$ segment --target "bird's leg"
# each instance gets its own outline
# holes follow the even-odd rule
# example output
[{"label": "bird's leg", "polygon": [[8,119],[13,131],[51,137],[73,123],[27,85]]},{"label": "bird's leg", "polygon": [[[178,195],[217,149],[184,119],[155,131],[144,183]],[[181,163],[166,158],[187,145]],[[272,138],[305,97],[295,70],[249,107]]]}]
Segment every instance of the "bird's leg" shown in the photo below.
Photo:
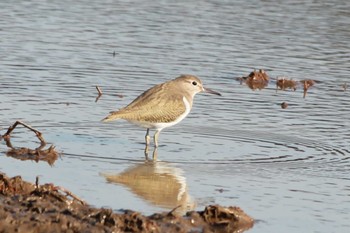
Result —
[{"label": "bird's leg", "polygon": [[145,152],[145,157],[147,161],[148,159],[148,154],[149,146],[150,142],[149,129],[147,129],[145,137],[146,144],[144,154]]},{"label": "bird's leg", "polygon": [[148,147],[146,147],[144,151],[145,156],[145,160],[148,161],[149,160],[148,155]]},{"label": "bird's leg", "polygon": [[154,145],[156,149],[158,146],[158,139],[160,131],[161,130],[157,130],[154,135]]},{"label": "bird's leg", "polygon": [[148,127],[146,133],[145,137],[146,147],[148,147],[150,143],[149,129]]}]

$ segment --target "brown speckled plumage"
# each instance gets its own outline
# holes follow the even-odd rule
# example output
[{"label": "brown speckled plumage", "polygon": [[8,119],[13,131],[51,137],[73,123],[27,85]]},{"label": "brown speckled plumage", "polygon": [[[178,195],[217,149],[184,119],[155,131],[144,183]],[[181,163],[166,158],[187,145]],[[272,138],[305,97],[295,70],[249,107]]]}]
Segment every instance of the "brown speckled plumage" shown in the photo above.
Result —
[{"label": "brown speckled plumage", "polygon": [[184,93],[179,86],[179,83],[183,82],[183,80],[190,78],[199,82],[201,81],[194,76],[186,75],[182,75],[176,79],[157,85],[149,89],[139,96],[132,102],[128,105],[120,110],[111,112],[109,116],[104,119],[104,121],[109,121],[118,119],[122,119],[134,121],[143,121],[155,123],[166,123],[174,121],[178,118],[177,117],[184,113],[186,109],[183,100],[183,95],[187,99],[192,107],[192,98],[191,93]]}]

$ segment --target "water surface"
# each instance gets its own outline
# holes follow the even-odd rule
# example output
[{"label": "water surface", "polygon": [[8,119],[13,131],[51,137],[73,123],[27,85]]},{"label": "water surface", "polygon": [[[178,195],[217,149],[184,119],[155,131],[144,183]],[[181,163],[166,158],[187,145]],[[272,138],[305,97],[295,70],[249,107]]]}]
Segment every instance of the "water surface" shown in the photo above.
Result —
[{"label": "water surface", "polygon": [[[20,175],[31,182],[40,174],[40,182],[52,182],[68,189],[93,205],[121,209],[135,209],[145,214],[172,209],[179,202],[186,209],[202,209],[207,204],[238,205],[258,221],[249,232],[347,232],[350,226],[350,205],[345,204],[349,201],[350,138],[349,127],[350,103],[349,90],[344,91],[342,84],[349,82],[350,58],[350,3],[346,1],[313,2],[309,1],[286,3],[282,1],[146,1],[142,2],[124,1],[81,1],[22,2],[2,1],[0,10],[1,62],[0,86],[1,133],[5,133],[7,127],[19,118],[41,131],[48,142],[55,145],[62,156],[52,167],[43,162],[20,161],[6,156],[6,144],[1,142],[0,170],[11,176]],[[222,97],[198,93],[191,114],[177,126],[163,130],[159,137],[158,164],[147,164],[144,160],[143,144],[145,131],[122,121],[104,125],[99,121],[109,113],[129,103],[139,94],[153,85],[176,77],[186,72],[200,77],[206,86],[222,93]],[[260,68],[266,69],[271,78],[286,76],[295,80],[316,79],[316,85],[310,88],[305,99],[301,87],[294,91],[276,91],[273,79],[266,89],[254,91],[234,80]],[[13,145],[34,147],[39,144],[31,132],[19,127],[12,137]],[[100,86],[104,94],[96,103],[96,85]],[[280,109],[282,101],[289,104],[288,109]],[[112,181],[109,177],[119,177]]]}]

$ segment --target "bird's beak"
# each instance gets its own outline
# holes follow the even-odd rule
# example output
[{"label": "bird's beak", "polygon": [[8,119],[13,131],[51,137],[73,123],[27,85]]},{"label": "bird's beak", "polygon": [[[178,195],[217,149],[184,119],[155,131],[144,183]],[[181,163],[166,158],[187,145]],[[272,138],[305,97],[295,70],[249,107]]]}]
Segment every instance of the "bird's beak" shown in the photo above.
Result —
[{"label": "bird's beak", "polygon": [[204,92],[217,95],[220,96],[222,95],[220,93],[215,91],[208,88],[204,88],[203,86],[203,92]]}]

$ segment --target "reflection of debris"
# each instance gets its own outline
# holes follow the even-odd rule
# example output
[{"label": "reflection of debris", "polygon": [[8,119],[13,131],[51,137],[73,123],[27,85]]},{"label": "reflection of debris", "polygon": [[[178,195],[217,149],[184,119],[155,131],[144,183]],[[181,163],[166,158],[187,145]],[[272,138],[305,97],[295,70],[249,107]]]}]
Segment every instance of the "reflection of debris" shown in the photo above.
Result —
[{"label": "reflection of debris", "polygon": [[309,80],[305,80],[299,81],[303,84],[304,90],[303,98],[307,97],[306,96],[306,94],[309,88],[313,86],[315,83],[315,81],[310,79]]},{"label": "reflection of debris", "polygon": [[[42,138],[42,133],[28,125],[20,121],[16,121],[13,125],[9,127],[8,131],[2,136],[1,137],[2,139],[3,137],[6,142],[6,146],[10,148],[7,152],[6,154],[11,157],[22,160],[33,160],[37,162],[40,161],[45,161],[49,163],[51,166],[56,161],[59,155],[54,146],[51,145],[48,149],[44,149],[46,145],[46,143],[43,137]],[[37,137],[40,141],[40,145],[39,147],[35,149],[25,148],[24,147],[20,148],[16,148],[12,145],[10,136],[12,132],[17,126],[17,125],[21,125],[29,129],[35,133]]]},{"label": "reflection of debris", "polygon": [[237,207],[207,206],[204,211],[195,211],[187,212],[185,217],[174,215],[173,212],[154,214],[148,217],[136,212],[129,210],[124,211],[120,214],[114,213],[111,209],[101,208],[94,208],[86,204],[74,195],[62,188],[49,184],[42,185],[25,182],[19,176],[10,178],[5,175],[0,173],[0,232],[146,232],[230,232],[242,232],[252,227],[255,221]]},{"label": "reflection of debris", "polygon": [[248,87],[252,89],[253,90],[257,89],[261,89],[265,88],[268,84],[269,80],[269,78],[266,72],[262,69],[261,69],[257,71],[255,70],[248,75],[247,77],[242,77],[241,79],[241,83],[244,79]]},{"label": "reflection of debris", "polygon": [[342,86],[344,91],[346,91],[347,90],[348,84],[346,83],[345,82]]},{"label": "reflection of debris", "polygon": [[121,98],[125,97],[121,94],[114,94],[118,97]]},{"label": "reflection of debris", "polygon": [[220,192],[218,193],[223,193],[224,191],[228,191],[222,188],[219,188],[214,190]]},{"label": "reflection of debris", "polygon": [[293,89],[294,92],[296,90],[297,82],[291,79],[288,79],[284,77],[280,78],[277,78],[276,86],[282,90],[291,89]]},{"label": "reflection of debris", "polygon": [[288,105],[286,102],[282,102],[281,104],[281,108],[284,109],[285,109],[289,106]]},{"label": "reflection of debris", "polygon": [[49,165],[53,165],[54,163],[57,159],[59,155],[54,146],[51,145],[48,149],[41,149],[40,147],[35,149],[23,148],[10,148],[6,153],[6,155],[20,160],[33,160],[37,162],[40,161],[46,161]]}]

